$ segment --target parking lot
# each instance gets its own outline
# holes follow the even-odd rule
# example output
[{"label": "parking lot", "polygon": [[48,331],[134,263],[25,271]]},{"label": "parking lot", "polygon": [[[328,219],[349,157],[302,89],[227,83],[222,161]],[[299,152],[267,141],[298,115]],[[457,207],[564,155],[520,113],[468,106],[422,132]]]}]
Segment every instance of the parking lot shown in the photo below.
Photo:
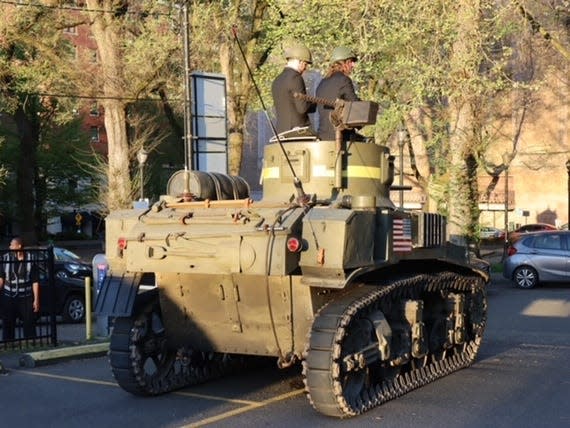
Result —
[{"label": "parking lot", "polygon": [[[483,345],[478,360],[472,367],[462,370],[372,410],[356,419],[338,420],[322,416],[313,410],[303,392],[299,366],[283,371],[276,369],[274,361],[236,375],[162,396],[150,398],[135,397],[119,388],[114,380],[106,357],[66,361],[30,369],[20,367],[13,355],[6,361],[10,374],[0,377],[3,391],[11,391],[3,399],[3,425],[16,427],[75,426],[136,426],[140,427],[243,426],[350,426],[419,427],[531,427],[567,426],[570,421],[570,409],[565,403],[570,392],[570,368],[566,362],[570,347],[570,288],[561,285],[541,287],[533,290],[519,290],[495,274],[488,290],[489,317]],[[63,325],[61,337],[81,341],[84,333],[81,325]]]}]

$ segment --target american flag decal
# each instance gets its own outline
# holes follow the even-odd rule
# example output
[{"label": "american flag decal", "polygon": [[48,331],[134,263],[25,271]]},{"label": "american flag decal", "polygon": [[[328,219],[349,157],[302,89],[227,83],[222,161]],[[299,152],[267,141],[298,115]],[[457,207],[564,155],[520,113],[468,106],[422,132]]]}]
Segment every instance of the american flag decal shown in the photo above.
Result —
[{"label": "american flag decal", "polygon": [[393,218],[393,252],[408,252],[412,251],[412,233],[411,218]]}]

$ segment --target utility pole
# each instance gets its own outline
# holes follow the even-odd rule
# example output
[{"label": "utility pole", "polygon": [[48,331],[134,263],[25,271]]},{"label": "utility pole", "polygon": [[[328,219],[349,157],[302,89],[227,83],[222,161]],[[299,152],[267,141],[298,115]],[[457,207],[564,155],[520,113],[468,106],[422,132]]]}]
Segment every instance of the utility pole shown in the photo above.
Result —
[{"label": "utility pole", "polygon": [[398,132],[399,161],[399,206],[402,211],[404,207],[404,174],[403,170],[404,166],[403,154],[404,150],[404,146],[408,135],[404,125],[400,125]]},{"label": "utility pole", "polygon": [[190,54],[189,23],[189,2],[186,0],[183,4],[182,12],[183,16],[183,26],[182,30],[184,49],[184,84],[185,92],[184,115],[184,144],[185,166],[185,170],[194,170],[193,144],[191,115],[192,111],[191,106],[191,97],[192,99],[190,80]]},{"label": "utility pole", "polygon": [[509,185],[508,180],[510,157],[508,153],[504,153],[502,157],[505,168],[504,173],[505,171],[504,194],[504,226],[505,232],[504,241],[503,258],[506,258],[508,245],[508,216],[509,198],[508,194],[509,190]]},{"label": "utility pole", "polygon": [[568,159],[565,164],[567,169],[568,178],[567,179],[567,205],[568,203],[567,210],[568,210],[567,215],[568,215],[567,222],[568,228],[570,231],[570,159]]}]

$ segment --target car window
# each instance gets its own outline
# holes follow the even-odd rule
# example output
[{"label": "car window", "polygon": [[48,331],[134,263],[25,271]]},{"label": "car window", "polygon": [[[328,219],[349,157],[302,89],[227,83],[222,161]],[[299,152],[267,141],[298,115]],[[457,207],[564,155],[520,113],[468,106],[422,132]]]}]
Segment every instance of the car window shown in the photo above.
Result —
[{"label": "car window", "polygon": [[54,248],[54,256],[55,260],[60,261],[78,262],[81,260],[79,256],[72,252],[68,250],[61,248]]},{"label": "car window", "polygon": [[558,250],[562,249],[562,239],[561,235],[557,234],[549,234],[545,235],[540,235],[535,237],[534,242],[534,248],[541,249],[549,249]]}]

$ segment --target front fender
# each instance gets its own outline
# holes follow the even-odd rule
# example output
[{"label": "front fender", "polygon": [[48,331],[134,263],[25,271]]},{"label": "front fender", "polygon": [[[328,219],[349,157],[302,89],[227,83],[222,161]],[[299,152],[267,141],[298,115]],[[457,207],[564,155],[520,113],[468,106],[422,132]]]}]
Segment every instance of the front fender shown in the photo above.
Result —
[{"label": "front fender", "polygon": [[124,273],[121,275],[113,275],[106,277],[96,298],[95,305],[95,312],[98,316],[125,317],[131,317],[135,303],[143,273]]}]

